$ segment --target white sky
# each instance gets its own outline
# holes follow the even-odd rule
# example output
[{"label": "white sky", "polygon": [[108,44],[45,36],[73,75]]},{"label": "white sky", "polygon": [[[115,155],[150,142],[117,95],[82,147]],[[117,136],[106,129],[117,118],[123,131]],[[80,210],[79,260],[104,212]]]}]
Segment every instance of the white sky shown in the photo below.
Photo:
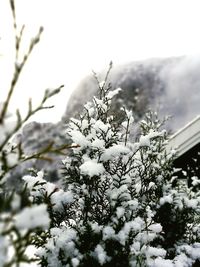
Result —
[{"label": "white sky", "polygon": [[[18,25],[26,24],[25,42],[36,32],[39,26],[45,26],[41,41],[32,55],[19,81],[13,100],[12,109],[20,107],[22,111],[26,110],[27,100],[31,95],[36,104],[42,96],[45,88],[57,86],[64,83],[65,88],[61,94],[52,101],[56,106],[51,112],[41,112],[35,119],[42,121],[55,121],[59,120],[64,111],[71,92],[86,75],[91,73],[92,68],[97,72],[108,67],[110,60],[114,61],[114,66],[131,61],[154,57],[163,57],[195,54],[199,54],[200,46],[200,0],[194,0],[16,0],[16,8]],[[0,82],[0,102],[5,97],[12,73],[12,66],[14,57],[13,48],[12,16],[9,7],[9,0],[0,0],[0,71],[1,75]]]}]

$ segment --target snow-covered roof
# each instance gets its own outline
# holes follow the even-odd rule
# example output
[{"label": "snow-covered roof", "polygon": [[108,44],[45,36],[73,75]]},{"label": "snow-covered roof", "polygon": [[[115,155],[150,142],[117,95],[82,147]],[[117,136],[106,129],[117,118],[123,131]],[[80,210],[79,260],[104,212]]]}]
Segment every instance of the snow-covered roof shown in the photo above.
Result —
[{"label": "snow-covered roof", "polygon": [[198,144],[200,143],[200,115],[197,116],[197,117],[182,128],[172,135],[169,141],[168,148],[178,149],[178,156],[180,156],[182,155]]}]

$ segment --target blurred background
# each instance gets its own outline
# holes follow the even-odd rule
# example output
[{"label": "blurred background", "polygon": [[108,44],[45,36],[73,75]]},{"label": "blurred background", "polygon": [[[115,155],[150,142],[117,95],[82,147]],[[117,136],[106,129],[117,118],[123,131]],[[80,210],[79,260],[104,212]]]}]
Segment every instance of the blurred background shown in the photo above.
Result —
[{"label": "blurred background", "polygon": [[[69,112],[73,113],[73,109],[77,101],[77,95],[83,103],[90,94],[89,86],[93,84],[90,77],[86,78],[93,70],[102,74],[112,59],[114,64],[112,80],[115,85],[124,86],[124,90],[132,90],[139,86],[144,93],[152,87],[159,88],[154,90],[154,101],[150,103],[155,107],[159,106],[163,113],[177,114],[178,118],[184,118],[179,127],[199,113],[198,101],[199,97],[200,37],[199,31],[200,23],[199,9],[200,4],[199,0],[83,0],[16,0],[16,14],[18,26],[25,25],[23,48],[27,47],[28,41],[37,31],[40,25],[45,28],[40,42],[35,49],[22,73],[13,96],[10,108],[13,112],[18,106],[22,112],[26,111],[28,98],[32,97],[34,103],[38,103],[46,88],[54,88],[64,83],[65,87],[62,93],[55,97],[50,104],[56,104],[54,109],[38,113],[32,120],[43,122],[58,122],[66,112],[67,103]],[[14,53],[14,37],[12,16],[8,0],[1,0],[0,7],[0,101],[4,99],[8,90],[13,71]],[[149,101],[143,101],[141,105],[149,105]],[[166,101],[170,104],[163,105]]]}]

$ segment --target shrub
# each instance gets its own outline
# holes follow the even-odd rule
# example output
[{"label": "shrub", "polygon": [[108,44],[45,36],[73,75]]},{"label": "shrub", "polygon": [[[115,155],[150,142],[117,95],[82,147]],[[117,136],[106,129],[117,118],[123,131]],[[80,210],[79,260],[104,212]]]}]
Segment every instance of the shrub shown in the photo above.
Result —
[{"label": "shrub", "polygon": [[123,108],[124,121],[120,124],[110,112],[112,99],[121,89],[111,90],[111,85],[107,81],[99,82],[96,75],[99,87],[99,98],[94,97],[92,102],[87,103],[79,119],[71,119],[67,131],[72,141],[72,148],[71,152],[64,161],[63,189],[58,189],[52,184],[46,182],[40,175],[35,178],[29,176],[24,178],[31,194],[33,204],[47,203],[51,221],[51,225],[46,239],[38,245],[39,249],[37,255],[40,259],[41,266],[148,266],[156,267],[165,266],[194,266],[198,264],[200,243],[199,242],[199,193],[188,187],[187,182],[176,177],[173,169],[174,151],[167,151],[167,132],[161,129],[163,124],[157,117],[156,112],[149,112],[140,125],[140,135],[135,141],[130,139],[130,130],[134,120],[131,112]]}]

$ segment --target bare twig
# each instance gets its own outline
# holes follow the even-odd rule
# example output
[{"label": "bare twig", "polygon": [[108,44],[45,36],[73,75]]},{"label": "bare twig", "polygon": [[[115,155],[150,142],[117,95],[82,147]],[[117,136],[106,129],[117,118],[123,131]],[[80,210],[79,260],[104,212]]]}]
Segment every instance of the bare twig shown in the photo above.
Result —
[{"label": "bare twig", "polygon": [[15,4],[14,0],[10,0],[10,4],[12,12],[13,18],[13,22],[15,33],[15,44],[16,56],[15,61],[14,72],[5,102],[4,101],[3,106],[0,115],[0,124],[4,123],[5,116],[8,109],[9,104],[15,88],[17,82],[19,78],[20,74],[30,55],[35,46],[40,40],[41,35],[43,31],[43,27],[40,27],[39,31],[38,32],[35,36],[35,37],[30,40],[29,47],[23,58],[21,62],[18,62],[18,56],[21,44],[24,28],[25,26],[23,25],[18,35],[17,30],[16,15],[15,8]]},{"label": "bare twig", "polygon": [[[0,151],[2,151],[4,147],[8,142],[13,135],[23,126],[25,122],[27,122],[29,118],[39,111],[44,109],[48,109],[54,107],[52,106],[44,106],[45,102],[51,97],[59,93],[60,91],[63,87],[63,85],[62,85],[57,88],[53,90],[50,92],[47,90],[46,90],[43,98],[40,104],[34,110],[32,107],[32,102],[33,101],[29,100],[29,108],[26,116],[22,119],[19,109],[16,113],[17,115],[17,121],[16,125],[13,130],[9,133],[7,134],[5,139],[0,145]],[[47,93],[48,92],[50,93]]]}]

